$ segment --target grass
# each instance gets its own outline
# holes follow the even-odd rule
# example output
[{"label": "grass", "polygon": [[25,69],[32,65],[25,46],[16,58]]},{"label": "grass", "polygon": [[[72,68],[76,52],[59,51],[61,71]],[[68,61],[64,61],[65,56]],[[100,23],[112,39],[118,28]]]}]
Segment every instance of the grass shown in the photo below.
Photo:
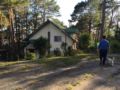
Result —
[{"label": "grass", "polygon": [[[32,67],[31,65],[24,64],[19,66],[19,64],[17,67],[13,68],[14,67],[10,68],[11,67],[5,68],[6,66],[10,66],[20,63],[18,62],[3,62],[5,63],[1,62],[4,64],[0,64],[1,65],[3,66],[0,66],[1,67],[3,67],[3,71],[1,68],[2,72],[1,70],[0,75],[6,74],[10,73],[21,72],[29,71]],[[5,64],[6,63],[8,64]]]},{"label": "grass", "polygon": [[60,57],[55,57],[47,58],[43,58],[38,61],[38,63],[43,64],[45,64],[47,67],[54,68],[64,67],[74,65],[82,61],[83,58],[87,58],[87,60],[91,59],[89,60],[93,59],[93,60],[97,57],[93,55],[83,54],[81,55],[74,56]]},{"label": "grass", "polygon": [[[31,61],[10,61],[0,62],[0,68],[3,67],[14,65],[27,62],[29,63],[29,62],[33,63],[42,64],[48,67],[48,68],[52,68],[55,69],[53,68],[65,67],[74,65],[82,61],[83,58],[87,58],[87,60],[92,60],[90,59],[94,60],[96,57],[97,56],[86,54],[79,54],[75,56],[71,56],[61,57],[62,56],[58,57],[53,57],[47,58],[43,58],[39,60],[33,61],[29,60]],[[26,69],[26,67],[23,67],[23,69]]]},{"label": "grass", "polygon": [[88,80],[93,78],[95,75],[95,74],[90,73],[86,73],[82,75],[81,75],[80,79],[76,80],[78,81],[74,80],[75,81],[70,82],[67,84],[66,85],[66,90],[75,90],[73,89],[77,86],[80,86],[82,81]]},{"label": "grass", "polygon": [[81,81],[84,80],[90,79],[94,77],[94,74],[90,73],[85,73],[85,74],[81,76]]},{"label": "grass", "polygon": [[66,88],[66,90],[73,90],[74,86],[70,84],[68,84]]},{"label": "grass", "polygon": [[28,63],[34,63],[34,61],[32,60],[20,60],[18,61],[0,61],[0,67],[4,67],[14,65],[18,64],[22,64],[23,62],[23,64]]},{"label": "grass", "polygon": [[18,61],[8,61],[4,62],[0,62],[0,67],[3,67],[7,66],[17,64],[20,62]]}]

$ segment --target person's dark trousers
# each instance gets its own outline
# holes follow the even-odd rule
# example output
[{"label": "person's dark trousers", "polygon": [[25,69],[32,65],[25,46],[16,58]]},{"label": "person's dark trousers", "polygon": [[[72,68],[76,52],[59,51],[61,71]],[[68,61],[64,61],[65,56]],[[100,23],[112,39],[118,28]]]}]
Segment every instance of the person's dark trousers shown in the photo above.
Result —
[{"label": "person's dark trousers", "polygon": [[102,49],[99,51],[100,55],[100,65],[105,65],[106,64],[107,54],[107,50],[106,49]]}]

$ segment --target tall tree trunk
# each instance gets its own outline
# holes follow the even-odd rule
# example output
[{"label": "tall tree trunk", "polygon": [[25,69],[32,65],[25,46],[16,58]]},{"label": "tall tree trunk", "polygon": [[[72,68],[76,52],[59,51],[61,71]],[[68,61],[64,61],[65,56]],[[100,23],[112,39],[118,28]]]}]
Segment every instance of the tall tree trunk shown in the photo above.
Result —
[{"label": "tall tree trunk", "polygon": [[110,18],[110,21],[108,27],[107,33],[107,37],[111,36],[110,35],[110,30],[112,26],[113,18],[114,13],[114,9],[113,8],[111,14],[112,12],[112,14]]},{"label": "tall tree trunk", "polygon": [[89,27],[88,29],[89,33],[89,35],[90,35],[92,27],[92,18],[90,18],[88,23]]},{"label": "tall tree trunk", "polygon": [[106,0],[103,0],[102,5],[102,14],[101,25],[100,38],[101,41],[103,35],[105,31],[105,14],[106,4]]},{"label": "tall tree trunk", "polygon": [[29,35],[28,30],[29,29],[28,26],[28,13],[27,11],[25,15],[26,21],[26,37]]},{"label": "tall tree trunk", "polygon": [[117,20],[117,24],[116,29],[118,32],[119,28],[119,20]]},{"label": "tall tree trunk", "polygon": [[15,37],[14,29],[14,25],[13,27],[14,22],[14,18],[13,14],[14,16],[13,9],[11,8],[9,8],[8,12],[10,25],[9,26],[9,33],[10,37],[9,35],[10,40],[9,45],[10,43],[10,49],[11,59],[14,59],[15,55],[15,46],[14,48],[15,43],[15,39],[14,35]]},{"label": "tall tree trunk", "polygon": [[15,18],[14,22],[15,20],[15,24],[16,36],[15,34],[16,42],[16,48],[15,53],[17,54],[17,58],[19,61],[20,53],[20,29],[18,27],[18,20],[16,11],[14,11]]}]

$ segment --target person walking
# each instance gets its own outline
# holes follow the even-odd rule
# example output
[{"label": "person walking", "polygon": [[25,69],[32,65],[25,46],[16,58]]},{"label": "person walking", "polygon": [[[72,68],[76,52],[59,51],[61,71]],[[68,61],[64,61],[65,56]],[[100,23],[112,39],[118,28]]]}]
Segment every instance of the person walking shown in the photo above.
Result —
[{"label": "person walking", "polygon": [[99,43],[98,47],[98,51],[100,60],[100,65],[104,65],[103,66],[106,64],[107,56],[109,49],[109,42],[106,38],[106,36],[103,36]]}]

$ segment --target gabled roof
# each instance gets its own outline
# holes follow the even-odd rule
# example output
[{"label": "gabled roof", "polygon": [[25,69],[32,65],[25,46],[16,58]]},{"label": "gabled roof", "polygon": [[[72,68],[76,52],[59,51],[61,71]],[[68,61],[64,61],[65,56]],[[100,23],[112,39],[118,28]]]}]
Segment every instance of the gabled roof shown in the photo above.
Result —
[{"label": "gabled roof", "polygon": [[80,31],[74,26],[72,26],[70,27],[66,29],[65,28],[65,32],[69,34],[70,35],[74,33],[78,33]]},{"label": "gabled roof", "polygon": [[54,23],[52,21],[48,20],[39,27],[38,28],[37,30],[28,36],[25,40],[28,40],[38,32],[41,30],[43,29],[41,28],[43,28],[47,25],[51,23],[53,26],[54,26],[61,32],[67,36],[71,39],[74,40],[64,31],[62,30],[64,29],[62,29]]}]

